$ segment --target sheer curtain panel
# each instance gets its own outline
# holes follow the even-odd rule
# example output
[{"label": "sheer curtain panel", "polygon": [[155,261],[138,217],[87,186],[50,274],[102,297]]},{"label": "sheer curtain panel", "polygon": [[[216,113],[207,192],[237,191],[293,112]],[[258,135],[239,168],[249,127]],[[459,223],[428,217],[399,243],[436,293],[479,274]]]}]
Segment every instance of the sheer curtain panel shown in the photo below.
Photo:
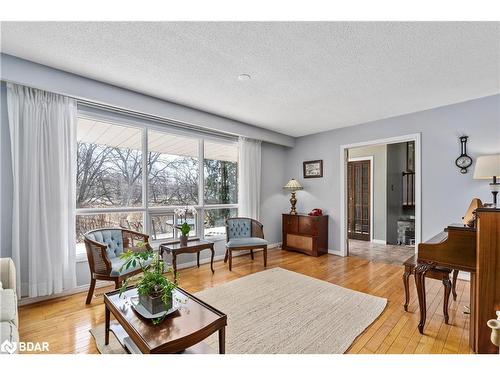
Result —
[{"label": "sheer curtain panel", "polygon": [[22,86],[8,83],[7,88],[7,101],[12,157],[13,188],[12,249],[12,256],[18,271],[18,296],[36,297],[54,294],[76,287],[75,263],[75,240],[76,138],[76,101],[70,98]]},{"label": "sheer curtain panel", "polygon": [[239,187],[238,198],[239,212],[238,216],[252,218],[256,220],[260,220],[260,201],[261,179],[261,141],[239,137]]}]

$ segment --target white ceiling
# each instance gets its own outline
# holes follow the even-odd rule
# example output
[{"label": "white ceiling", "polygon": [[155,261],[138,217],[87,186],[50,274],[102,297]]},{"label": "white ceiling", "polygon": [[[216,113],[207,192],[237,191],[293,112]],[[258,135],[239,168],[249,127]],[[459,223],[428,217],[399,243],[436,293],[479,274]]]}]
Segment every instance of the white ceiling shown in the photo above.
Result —
[{"label": "white ceiling", "polygon": [[[128,23],[98,22],[92,23],[58,22],[54,23],[2,22],[1,48],[2,52],[133,90],[290,135],[300,136],[500,93],[500,22],[296,22],[282,23],[260,22],[180,22]],[[253,79],[239,82],[237,76],[243,73],[250,74]]]}]

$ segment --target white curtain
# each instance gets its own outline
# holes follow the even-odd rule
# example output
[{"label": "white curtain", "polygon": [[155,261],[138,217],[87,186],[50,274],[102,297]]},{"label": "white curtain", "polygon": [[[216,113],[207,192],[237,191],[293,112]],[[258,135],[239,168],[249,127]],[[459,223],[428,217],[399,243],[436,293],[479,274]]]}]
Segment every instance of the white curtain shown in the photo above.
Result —
[{"label": "white curtain", "polygon": [[239,188],[238,193],[239,217],[249,217],[258,220],[260,219],[260,201],[261,179],[261,141],[240,137],[239,140]]},{"label": "white curtain", "polygon": [[58,293],[76,287],[75,262],[75,241],[76,139],[76,101],[66,97],[14,84],[7,84],[7,102],[12,154],[13,187],[12,257],[18,271],[17,296],[36,297]]}]

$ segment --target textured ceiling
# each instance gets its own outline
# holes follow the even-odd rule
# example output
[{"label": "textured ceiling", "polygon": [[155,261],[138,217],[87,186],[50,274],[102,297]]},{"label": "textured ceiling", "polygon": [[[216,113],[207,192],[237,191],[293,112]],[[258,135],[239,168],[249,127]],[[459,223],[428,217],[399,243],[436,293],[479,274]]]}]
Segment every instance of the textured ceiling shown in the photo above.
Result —
[{"label": "textured ceiling", "polygon": [[[276,23],[264,22],[206,23],[202,22],[120,23],[104,22],[88,23],[60,22],[52,23],[2,22],[2,52],[133,90],[294,136],[299,136],[431,108],[500,93],[500,23],[466,22],[319,22],[302,22]],[[240,81],[236,77],[243,73],[251,74],[252,80]]]}]

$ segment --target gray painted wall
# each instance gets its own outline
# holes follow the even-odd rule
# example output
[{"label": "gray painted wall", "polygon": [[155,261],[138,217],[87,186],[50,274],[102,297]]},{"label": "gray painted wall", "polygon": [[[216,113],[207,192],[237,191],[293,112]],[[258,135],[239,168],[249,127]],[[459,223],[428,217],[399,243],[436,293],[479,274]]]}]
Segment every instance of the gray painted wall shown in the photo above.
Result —
[{"label": "gray painted wall", "polygon": [[372,146],[352,148],[348,150],[349,158],[360,157],[373,156],[373,221],[372,225],[373,229],[373,239],[384,241],[386,240],[387,200],[386,190],[387,182],[386,176],[387,158],[387,145],[380,145],[378,146]]},{"label": "gray painted wall", "polygon": [[6,85],[2,82],[0,85],[0,200],[0,257],[11,257],[11,234],[12,190],[12,178],[11,161],[10,140],[8,122],[7,102],[6,93]]},{"label": "gray painted wall", "polygon": [[[325,213],[330,214],[329,227],[329,249],[339,250],[340,225],[340,182],[339,178],[340,158],[340,145],[348,144],[416,133],[421,133],[422,165],[422,238],[424,242],[449,224],[460,220],[473,197],[478,197],[487,202],[492,200],[487,181],[472,180],[473,166],[467,174],[461,174],[453,162],[459,154],[459,136],[465,134],[469,136],[468,151],[474,160],[480,155],[500,152],[500,94],[483,98],[424,111],[376,121],[352,127],[344,128],[303,137],[297,139],[295,147],[288,152],[288,175],[297,177],[306,190],[298,192],[298,208],[302,213],[315,207],[325,208]],[[324,159],[324,178],[303,180],[302,175],[302,161]]]}]

